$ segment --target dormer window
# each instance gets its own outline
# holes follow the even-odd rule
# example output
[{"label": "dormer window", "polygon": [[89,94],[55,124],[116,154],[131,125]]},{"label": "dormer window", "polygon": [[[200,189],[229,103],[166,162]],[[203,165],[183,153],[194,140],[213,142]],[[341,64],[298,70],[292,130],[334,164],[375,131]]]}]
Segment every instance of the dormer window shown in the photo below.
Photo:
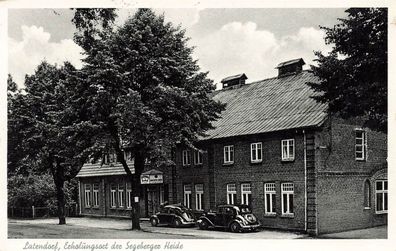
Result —
[{"label": "dormer window", "polygon": [[236,75],[227,77],[221,80],[222,85],[223,89],[225,89],[234,86],[240,86],[244,85],[247,78],[247,77],[244,73]]},{"label": "dormer window", "polygon": [[277,70],[278,68],[278,78],[294,74],[296,74],[302,71],[303,65],[305,65],[305,63],[303,59],[301,58],[297,58],[299,59],[295,59],[280,63],[276,68]]}]

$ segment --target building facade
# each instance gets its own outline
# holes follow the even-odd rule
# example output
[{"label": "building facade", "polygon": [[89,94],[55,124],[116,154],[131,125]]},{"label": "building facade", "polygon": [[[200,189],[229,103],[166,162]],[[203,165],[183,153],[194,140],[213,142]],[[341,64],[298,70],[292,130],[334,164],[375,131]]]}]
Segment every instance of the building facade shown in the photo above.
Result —
[{"label": "building facade", "polygon": [[[163,176],[162,183],[146,186],[142,195],[141,207],[146,217],[157,210],[158,206],[151,206],[153,199],[159,202],[181,203],[198,212],[213,210],[220,204],[248,204],[259,218],[263,227],[303,231],[313,234],[327,233],[375,226],[387,223],[388,194],[387,181],[387,135],[362,127],[362,119],[346,120],[327,113],[327,105],[317,103],[312,97],[314,93],[306,83],[319,81],[310,72],[302,70],[304,60],[298,59],[285,62],[278,65],[279,73],[277,77],[246,84],[246,74],[239,74],[222,80],[223,89],[212,93],[213,99],[226,103],[226,109],[219,120],[214,123],[214,129],[198,142],[195,150],[179,146],[175,150],[174,161],[176,165],[159,170],[147,170]],[[110,207],[114,191],[123,191],[110,184],[125,183],[125,190],[120,194],[126,196],[127,183],[123,180],[122,173],[114,172],[98,177],[97,172],[92,169],[92,177],[83,173],[89,167],[85,165],[79,175],[81,205],[85,205],[83,199],[89,186],[85,187],[88,181],[92,182],[91,189],[99,186],[104,192],[102,197],[104,209],[94,209],[82,206],[81,213],[85,215],[92,214],[92,210],[102,216],[127,215],[128,206],[119,209]]]}]

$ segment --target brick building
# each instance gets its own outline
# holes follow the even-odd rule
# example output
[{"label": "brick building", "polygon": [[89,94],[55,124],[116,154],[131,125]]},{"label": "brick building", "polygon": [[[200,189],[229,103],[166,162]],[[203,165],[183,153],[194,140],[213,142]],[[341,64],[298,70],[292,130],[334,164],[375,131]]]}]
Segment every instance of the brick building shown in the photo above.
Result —
[{"label": "brick building", "polygon": [[334,232],[386,224],[387,218],[387,135],[363,128],[360,120],[343,120],[328,114],[326,105],[317,103],[310,97],[315,94],[306,83],[319,81],[310,72],[302,70],[303,59],[296,59],[277,65],[279,76],[245,85],[246,76],[242,74],[223,79],[223,89],[214,93],[213,98],[227,104],[226,110],[222,114],[222,118],[214,123],[215,129],[208,132],[199,144],[203,154],[202,161],[196,162],[197,151],[181,148],[176,151],[177,175],[177,200],[194,209],[213,209],[220,204],[249,204],[265,227],[306,231],[312,234]]},{"label": "brick building", "polygon": [[[277,66],[279,73],[277,77],[246,84],[246,74],[239,74],[222,80],[223,89],[213,93],[212,98],[227,104],[226,109],[214,124],[215,129],[207,132],[207,136],[197,143],[196,149],[190,149],[179,146],[175,151],[174,158],[176,165],[157,170],[147,169],[148,173],[162,175],[163,179],[155,184],[148,184],[143,191],[141,204],[143,215],[147,216],[156,211],[160,202],[183,203],[188,207],[198,211],[214,209],[221,204],[248,204],[259,218],[264,227],[305,231],[314,234],[369,227],[387,223],[387,135],[364,128],[360,120],[343,120],[333,115],[328,114],[326,105],[317,103],[311,97],[314,93],[306,83],[319,81],[310,72],[302,70],[304,60],[298,59],[282,63]],[[114,198],[115,207],[111,207],[112,194],[120,194],[127,199],[126,189],[128,185],[123,179],[123,170],[117,169],[119,164],[115,163],[111,168],[93,164],[84,166],[79,175],[80,181],[81,214],[85,215],[92,214],[105,216],[126,215],[128,208],[127,203],[121,208],[117,203],[123,199]],[[94,185],[102,189],[101,202],[93,209],[92,203],[87,206],[84,198],[90,198]],[[125,184],[125,189],[116,187],[116,183]],[[108,169],[103,175],[98,170]]]}]

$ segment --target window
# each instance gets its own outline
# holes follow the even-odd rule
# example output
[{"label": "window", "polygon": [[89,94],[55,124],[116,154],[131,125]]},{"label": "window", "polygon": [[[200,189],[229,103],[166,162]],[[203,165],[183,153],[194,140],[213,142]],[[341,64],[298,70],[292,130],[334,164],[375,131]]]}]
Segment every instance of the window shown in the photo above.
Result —
[{"label": "window", "polygon": [[195,202],[196,210],[202,210],[203,208],[203,203],[202,201],[204,189],[203,191],[203,184],[196,184],[195,187]]},{"label": "window", "polygon": [[102,164],[108,164],[109,163],[108,160],[108,154],[104,154],[103,156],[103,160]]},{"label": "window", "polygon": [[275,183],[266,183],[264,187],[265,199],[265,214],[276,214],[276,194]]},{"label": "window", "polygon": [[258,143],[252,143],[251,146],[251,162],[261,162],[262,160],[262,143],[260,142]]},{"label": "window", "polygon": [[91,205],[91,185],[89,184],[85,184],[84,190],[85,192],[85,205],[86,207],[90,207]]},{"label": "window", "polygon": [[365,131],[361,130],[356,130],[355,147],[355,159],[358,160],[365,160],[367,156],[366,155],[366,147],[367,149],[366,140],[366,135]]},{"label": "window", "polygon": [[245,183],[241,184],[241,190],[242,204],[250,205],[251,201],[251,184],[249,183]]},{"label": "window", "polygon": [[293,215],[294,213],[293,207],[294,207],[293,201],[294,197],[294,184],[292,183],[283,183],[282,185],[281,183],[282,202],[282,214],[285,215]]},{"label": "window", "polygon": [[229,164],[234,162],[234,146],[232,145],[228,145],[230,146],[224,146],[224,163],[227,164],[227,163]]},{"label": "window", "polygon": [[113,163],[117,161],[117,157],[115,153],[113,152],[112,152],[108,154],[109,158],[108,156],[109,160],[108,158],[109,163]]},{"label": "window", "polygon": [[191,185],[184,185],[184,206],[188,208],[191,208]]},{"label": "window", "polygon": [[194,163],[195,165],[199,165],[203,163],[202,160],[202,152],[198,150],[199,151],[194,151]]},{"label": "window", "polygon": [[368,180],[367,179],[364,183],[364,207],[365,209],[369,209],[371,206],[370,196],[371,194],[370,181]]},{"label": "window", "polygon": [[124,207],[124,184],[118,184],[118,206],[120,207]]},{"label": "window", "polygon": [[117,188],[115,184],[111,184],[110,189],[110,206],[113,208],[117,207],[116,206],[116,190]]},{"label": "window", "polygon": [[126,185],[126,207],[129,208],[127,209],[132,208],[132,186],[130,182],[127,182]]},{"label": "window", "polygon": [[182,162],[183,166],[186,166],[191,164],[190,153],[190,151],[188,150],[183,150],[182,153]]},{"label": "window", "polygon": [[227,204],[234,204],[236,201],[236,193],[237,193],[236,189],[236,185],[234,184],[227,184]]},{"label": "window", "polygon": [[131,161],[133,160],[132,153],[130,150],[125,150],[124,153],[124,157],[125,161]]},{"label": "window", "polygon": [[294,159],[295,154],[294,139],[287,139],[281,141],[282,153],[282,161],[293,161]]},{"label": "window", "polygon": [[100,184],[96,183],[94,184],[93,185],[93,206],[95,207],[99,207],[99,185]]},{"label": "window", "polygon": [[388,181],[386,180],[377,180],[376,183],[376,213],[387,213],[388,207]]}]

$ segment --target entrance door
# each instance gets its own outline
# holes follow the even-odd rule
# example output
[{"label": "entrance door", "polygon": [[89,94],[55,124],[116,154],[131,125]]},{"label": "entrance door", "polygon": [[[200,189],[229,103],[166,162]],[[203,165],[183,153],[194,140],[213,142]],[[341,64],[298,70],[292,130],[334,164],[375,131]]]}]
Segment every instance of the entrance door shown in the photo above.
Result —
[{"label": "entrance door", "polygon": [[148,187],[147,190],[147,216],[150,216],[154,214],[159,211],[159,194],[158,187]]}]

